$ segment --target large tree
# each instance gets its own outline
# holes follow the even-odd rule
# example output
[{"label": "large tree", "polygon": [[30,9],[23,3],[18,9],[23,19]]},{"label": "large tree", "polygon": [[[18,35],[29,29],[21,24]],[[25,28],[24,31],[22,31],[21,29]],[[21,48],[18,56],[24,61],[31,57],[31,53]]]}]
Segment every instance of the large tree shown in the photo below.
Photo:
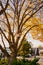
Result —
[{"label": "large tree", "polygon": [[[24,39],[26,35],[33,27],[39,26],[35,24],[35,25],[30,26],[30,29],[28,25],[27,27],[24,27],[25,24],[31,18],[34,16],[35,13],[37,13],[43,7],[43,1],[40,1],[40,0],[9,0],[9,4],[8,1],[7,2],[8,4],[6,4],[6,7],[4,8],[2,3],[2,1],[0,1],[1,4],[2,11],[0,11],[0,14],[3,14],[0,16],[0,35],[3,43],[3,46],[0,45],[0,48],[5,55],[6,56],[7,56],[10,62],[10,64],[9,65],[11,65],[11,63],[13,59],[16,59],[18,51],[21,47],[22,46],[22,42]],[[8,43],[9,44],[9,48],[11,50],[12,54],[10,54],[6,51],[6,46],[5,43],[7,44]],[[4,38],[6,39],[7,43],[5,42]],[[5,0],[4,1],[5,2]],[[7,6],[9,6],[7,7]],[[5,11],[5,10],[7,10]],[[2,12],[2,13],[1,12]],[[28,22],[29,23],[29,22]],[[4,47],[3,47],[4,46]]]}]

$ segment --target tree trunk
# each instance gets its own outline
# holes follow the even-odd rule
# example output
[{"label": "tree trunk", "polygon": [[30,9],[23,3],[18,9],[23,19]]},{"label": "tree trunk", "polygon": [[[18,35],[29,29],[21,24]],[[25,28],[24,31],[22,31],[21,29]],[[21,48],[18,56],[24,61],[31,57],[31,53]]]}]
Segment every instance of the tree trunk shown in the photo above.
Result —
[{"label": "tree trunk", "polygon": [[9,57],[8,60],[8,65],[12,65],[12,62],[15,60],[17,60],[15,56],[11,56],[13,57]]},{"label": "tree trunk", "polygon": [[8,65],[12,65],[12,62],[14,58],[13,57],[9,57],[11,58],[8,58]]},{"label": "tree trunk", "polygon": [[13,60],[17,60],[16,56],[17,58],[17,50],[15,50],[14,53],[12,53],[11,57],[8,58],[9,62],[8,61],[8,65],[12,65]]}]

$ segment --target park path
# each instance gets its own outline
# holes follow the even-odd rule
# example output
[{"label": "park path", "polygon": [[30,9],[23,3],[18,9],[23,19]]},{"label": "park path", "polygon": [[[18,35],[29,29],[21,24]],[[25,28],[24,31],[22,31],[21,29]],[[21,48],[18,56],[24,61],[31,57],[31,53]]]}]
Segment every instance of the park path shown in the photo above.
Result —
[{"label": "park path", "polygon": [[40,60],[37,62],[41,65],[43,65],[43,56],[39,56]]}]

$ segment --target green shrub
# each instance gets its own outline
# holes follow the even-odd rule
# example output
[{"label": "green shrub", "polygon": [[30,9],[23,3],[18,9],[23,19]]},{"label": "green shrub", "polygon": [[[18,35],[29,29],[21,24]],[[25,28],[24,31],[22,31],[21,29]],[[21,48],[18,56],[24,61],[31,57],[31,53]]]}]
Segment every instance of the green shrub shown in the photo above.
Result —
[{"label": "green shrub", "polygon": [[0,65],[8,65],[8,60],[3,58],[3,59],[0,60]]},{"label": "green shrub", "polygon": [[[19,60],[14,60],[12,63],[12,65],[39,65],[37,63],[39,59],[37,58],[35,58],[35,59],[31,61],[30,59],[29,61],[25,59]],[[0,61],[0,65],[8,65],[8,59],[1,59]]]},{"label": "green shrub", "polygon": [[30,65],[38,65],[38,63],[37,63],[39,59],[40,58],[35,58],[35,59],[31,61]]},{"label": "green shrub", "polygon": [[40,65],[37,63],[39,59],[37,58],[35,58],[35,59],[31,61],[32,60],[29,61],[24,59],[22,60],[14,60],[12,64],[13,65]]}]

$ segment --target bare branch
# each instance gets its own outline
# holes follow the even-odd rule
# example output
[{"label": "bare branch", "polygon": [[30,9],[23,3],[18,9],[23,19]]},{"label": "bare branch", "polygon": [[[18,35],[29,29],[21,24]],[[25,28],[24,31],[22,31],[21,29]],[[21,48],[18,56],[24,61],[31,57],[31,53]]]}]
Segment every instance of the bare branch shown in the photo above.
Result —
[{"label": "bare branch", "polygon": [[1,33],[3,34],[5,38],[8,42],[9,43],[11,43],[7,38],[5,34],[1,28],[0,29]]},{"label": "bare branch", "polygon": [[2,20],[0,20],[0,22],[4,23],[8,28],[8,25]]},{"label": "bare branch", "polygon": [[[4,13],[3,12],[7,9],[9,0],[7,0],[7,2],[5,8],[4,8],[0,11],[0,15]],[[2,2],[0,0],[0,5],[2,8]]]},{"label": "bare branch", "polygon": [[38,12],[43,6],[43,5],[39,7],[35,12],[30,15],[31,16],[27,18],[21,26],[21,29],[25,23],[31,18],[32,18],[34,14]]},{"label": "bare branch", "polygon": [[3,45],[4,45],[4,49],[6,50],[5,43],[4,42],[2,33],[1,32],[1,37]]},{"label": "bare branch", "polygon": [[10,57],[10,56],[6,50],[0,45],[0,46],[1,51],[6,55],[4,56]]},{"label": "bare branch", "polygon": [[[25,18],[25,14],[27,10],[31,8],[31,7],[28,6],[23,14],[22,19],[19,26],[20,27],[22,23],[24,18]],[[34,8],[30,11],[29,12],[29,13],[34,10]]]},{"label": "bare branch", "polygon": [[20,8],[19,13],[19,17],[23,6],[25,2],[25,0],[24,0]]},{"label": "bare branch", "polygon": [[31,27],[31,25],[29,25],[25,27],[21,32],[25,31],[27,28]]},{"label": "bare branch", "polygon": [[[13,21],[14,19],[8,12],[7,14]],[[13,23],[16,25],[16,22]]]}]

